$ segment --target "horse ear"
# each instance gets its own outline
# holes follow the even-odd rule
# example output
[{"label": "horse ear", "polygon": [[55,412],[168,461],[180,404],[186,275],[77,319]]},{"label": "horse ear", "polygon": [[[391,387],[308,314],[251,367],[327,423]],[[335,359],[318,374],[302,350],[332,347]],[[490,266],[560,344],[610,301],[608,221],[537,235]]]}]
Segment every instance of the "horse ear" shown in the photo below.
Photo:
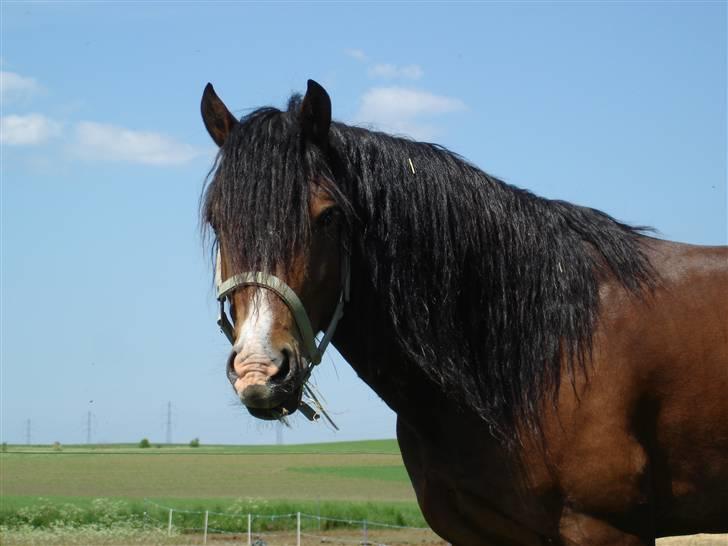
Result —
[{"label": "horse ear", "polygon": [[313,80],[309,79],[307,83],[307,91],[302,103],[300,117],[305,136],[320,147],[325,148],[328,142],[328,134],[331,122],[331,103],[329,95],[323,87]]},{"label": "horse ear", "polygon": [[201,113],[206,128],[215,143],[220,147],[223,145],[227,137],[238,122],[217,95],[214,90],[212,85],[208,83],[204,90],[201,102]]}]

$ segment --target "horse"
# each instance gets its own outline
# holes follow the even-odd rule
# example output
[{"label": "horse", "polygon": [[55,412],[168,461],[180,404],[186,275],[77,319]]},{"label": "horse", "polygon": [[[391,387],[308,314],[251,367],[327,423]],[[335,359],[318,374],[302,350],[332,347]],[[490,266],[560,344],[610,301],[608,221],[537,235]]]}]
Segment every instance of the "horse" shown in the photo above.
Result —
[{"label": "horse", "polygon": [[[310,79],[304,96],[293,94],[285,110],[264,106],[237,120],[208,83],[200,104],[205,127],[220,150],[201,196],[201,223],[213,239],[221,328],[233,345],[225,369],[233,389],[253,416],[278,420],[300,409],[313,420],[320,413],[306,395],[306,382],[329,342],[397,415],[397,439],[423,516],[436,534],[456,545],[530,545],[545,544],[652,545],[659,536],[728,531],[728,247],[697,246],[657,239],[648,229],[626,225],[598,210],[540,197],[497,179],[447,149],[333,121],[330,96],[322,86]],[[313,334],[326,332],[318,346]]]}]

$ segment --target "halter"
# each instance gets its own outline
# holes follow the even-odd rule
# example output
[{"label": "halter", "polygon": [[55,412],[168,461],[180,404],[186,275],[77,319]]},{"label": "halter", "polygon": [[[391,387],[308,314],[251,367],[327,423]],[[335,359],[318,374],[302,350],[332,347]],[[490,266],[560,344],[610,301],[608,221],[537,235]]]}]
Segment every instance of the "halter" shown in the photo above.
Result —
[{"label": "halter", "polygon": [[[330,322],[318,346],[316,344],[316,338],[307,313],[299,297],[283,280],[271,274],[262,272],[246,272],[234,275],[223,282],[222,279],[220,250],[217,251],[215,277],[217,289],[217,297],[220,306],[217,323],[231,344],[235,343],[234,328],[225,311],[225,301],[230,298],[234,291],[245,286],[255,286],[272,291],[287,305],[296,323],[302,342],[303,353],[309,364],[303,376],[302,386],[316,403],[321,411],[326,416],[315,397],[306,384],[314,366],[320,363],[323,354],[334,334],[339,321],[343,317],[345,304],[349,301],[350,287],[350,256],[346,248],[341,249],[341,288],[337,304]],[[318,418],[317,413],[301,401],[300,408],[309,419],[314,420]]]}]

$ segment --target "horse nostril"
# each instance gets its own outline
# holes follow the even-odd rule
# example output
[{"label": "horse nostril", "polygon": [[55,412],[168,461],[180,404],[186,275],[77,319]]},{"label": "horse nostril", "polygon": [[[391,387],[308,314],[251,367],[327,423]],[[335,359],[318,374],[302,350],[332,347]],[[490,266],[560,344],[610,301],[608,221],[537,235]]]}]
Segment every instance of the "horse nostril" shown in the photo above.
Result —
[{"label": "horse nostril", "polygon": [[284,381],[288,376],[290,372],[291,368],[290,364],[291,356],[291,351],[287,349],[283,349],[282,352],[283,357],[281,363],[278,370],[275,375],[270,378],[270,381],[274,383],[280,383]]},{"label": "horse nostril", "polygon": [[235,351],[232,351],[227,361],[226,372],[228,379],[234,387],[236,381],[238,378],[234,368],[234,361],[237,354]]}]

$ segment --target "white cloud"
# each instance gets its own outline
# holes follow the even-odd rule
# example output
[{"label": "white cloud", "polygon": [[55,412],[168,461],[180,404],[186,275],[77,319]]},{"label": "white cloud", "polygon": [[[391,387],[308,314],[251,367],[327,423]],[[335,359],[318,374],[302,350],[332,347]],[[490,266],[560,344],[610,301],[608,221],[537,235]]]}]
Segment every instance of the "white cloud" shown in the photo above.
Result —
[{"label": "white cloud", "polygon": [[345,54],[361,62],[368,62],[368,57],[362,50],[358,49],[345,49]]},{"label": "white cloud", "polygon": [[0,94],[3,102],[8,101],[22,99],[26,99],[40,91],[41,87],[34,78],[22,76],[16,73],[7,71],[0,71]]},{"label": "white cloud", "polygon": [[369,76],[374,77],[390,79],[400,78],[411,79],[418,79],[422,77],[424,73],[421,67],[415,64],[402,66],[398,66],[393,64],[384,63],[382,64],[376,64],[369,68]]},{"label": "white cloud", "polygon": [[0,143],[11,145],[35,145],[40,144],[51,138],[60,134],[61,130],[61,124],[36,112],[28,115],[11,115],[0,117]]},{"label": "white cloud", "polygon": [[84,121],[76,124],[74,148],[77,154],[83,159],[92,160],[120,161],[153,165],[173,165],[182,164],[208,153],[208,150],[198,148],[182,143],[162,134],[151,132],[136,131],[113,125]]},{"label": "white cloud", "polygon": [[437,95],[424,91],[400,87],[377,87],[369,90],[363,95],[360,107],[354,121],[360,124],[368,124],[385,131],[397,134],[405,134],[417,139],[428,139],[437,134],[437,127],[422,120],[440,115],[465,110],[466,106],[460,99]]}]

